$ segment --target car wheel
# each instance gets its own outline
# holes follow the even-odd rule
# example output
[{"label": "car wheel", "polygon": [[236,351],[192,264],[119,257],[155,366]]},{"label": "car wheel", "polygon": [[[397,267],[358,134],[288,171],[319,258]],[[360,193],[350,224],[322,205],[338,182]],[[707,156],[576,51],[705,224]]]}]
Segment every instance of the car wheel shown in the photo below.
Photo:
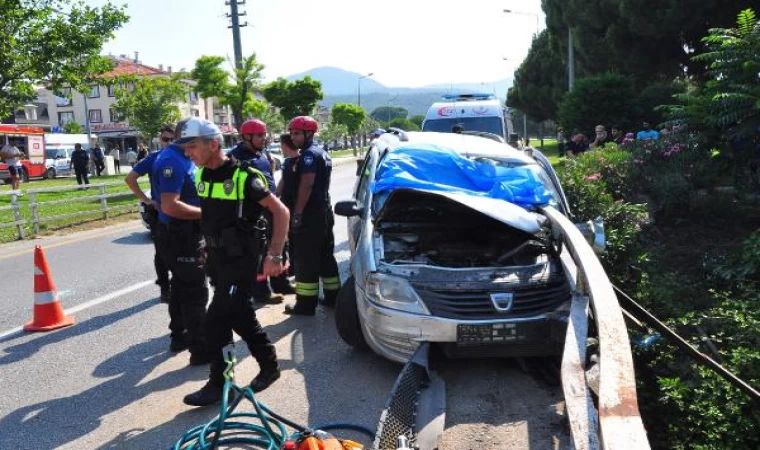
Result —
[{"label": "car wheel", "polygon": [[56,177],[56,173],[55,169],[51,167],[46,170],[44,178],[47,179],[53,179]]},{"label": "car wheel", "polygon": [[335,320],[338,333],[343,341],[352,347],[363,350],[368,348],[366,341],[362,333],[360,321],[358,314],[355,284],[354,277],[349,277],[339,291],[336,302],[335,311]]}]

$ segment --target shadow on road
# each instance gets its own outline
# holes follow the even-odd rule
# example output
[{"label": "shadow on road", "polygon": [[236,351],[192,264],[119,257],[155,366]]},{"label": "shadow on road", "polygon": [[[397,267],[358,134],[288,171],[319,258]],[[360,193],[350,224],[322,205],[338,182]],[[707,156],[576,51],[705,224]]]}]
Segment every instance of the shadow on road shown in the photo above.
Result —
[{"label": "shadow on road", "polygon": [[146,231],[141,231],[137,232],[134,232],[129,235],[123,236],[113,240],[112,242],[116,244],[125,245],[141,245],[152,244],[152,239],[151,241],[150,234]]},{"label": "shadow on road", "polygon": [[68,339],[102,329],[130,316],[140,313],[160,303],[159,298],[153,298],[125,309],[116,311],[109,314],[93,317],[83,322],[79,322],[72,326],[55,331],[39,334],[20,333],[8,336],[0,341],[2,343],[24,337],[31,337],[29,341],[2,349],[5,353],[0,359],[0,366],[11,364],[32,356],[45,346],[64,341]]},{"label": "shadow on road", "polygon": [[[97,377],[111,377],[108,380],[79,394],[43,402],[18,409],[0,420],[0,429],[4,430],[0,447],[7,448],[12,444],[34,441],[34,448],[57,448],[80,438],[99,428],[104,417],[148,396],[153,393],[174,388],[178,385],[188,381],[203,379],[206,375],[205,370],[189,370],[185,368],[165,373],[147,382],[142,381],[160,364],[172,356],[166,349],[166,337],[158,337],[133,346],[105,361],[95,368],[93,375]],[[152,444],[140,448],[165,448],[168,446]],[[126,448],[113,446],[103,448]],[[72,417],[76,417],[76,422],[72,422]],[[9,446],[5,447],[4,440]]]}]

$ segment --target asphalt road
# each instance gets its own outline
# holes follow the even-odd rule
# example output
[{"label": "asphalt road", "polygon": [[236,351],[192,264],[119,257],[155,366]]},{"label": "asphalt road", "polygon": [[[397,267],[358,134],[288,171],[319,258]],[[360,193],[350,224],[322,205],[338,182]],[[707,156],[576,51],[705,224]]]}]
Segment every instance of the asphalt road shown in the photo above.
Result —
[{"label": "asphalt road", "polygon": [[[196,409],[185,406],[180,399],[206,383],[207,367],[188,367],[188,353],[173,354],[168,351],[167,306],[159,302],[152,264],[153,247],[146,232],[137,220],[122,225],[65,236],[0,246],[0,273],[3,279],[0,324],[0,449],[167,449],[187,430],[216,416],[216,408]],[[282,306],[272,305],[259,309],[259,317],[275,343],[284,372],[281,379],[258,397],[269,407],[299,423],[315,425],[333,422],[352,422],[374,429],[400,366],[369,353],[355,351],[342,342],[335,331],[331,310],[320,308],[315,319],[282,315]],[[454,363],[444,368],[449,408],[444,449],[554,449],[567,447],[560,393],[508,361],[486,361],[466,364]],[[76,326],[48,333],[27,334],[17,329],[31,319],[33,296],[33,244],[43,245],[63,307],[77,318]],[[335,168],[331,195],[334,202],[350,197],[354,182],[354,163]],[[248,383],[258,369],[243,345],[236,345],[239,364],[235,374],[239,384]],[[348,256],[345,221],[339,218],[336,228],[336,253],[344,279]]]}]

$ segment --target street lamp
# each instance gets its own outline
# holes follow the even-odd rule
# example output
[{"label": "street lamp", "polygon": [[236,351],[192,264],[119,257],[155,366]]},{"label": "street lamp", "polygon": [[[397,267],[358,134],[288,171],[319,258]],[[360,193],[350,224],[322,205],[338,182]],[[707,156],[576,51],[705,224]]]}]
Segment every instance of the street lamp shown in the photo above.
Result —
[{"label": "street lamp", "polygon": [[357,79],[358,91],[357,89],[358,94],[358,98],[357,100],[358,106],[361,106],[361,81],[366,78],[373,76],[373,73],[368,73],[368,74],[358,77]]},{"label": "street lamp", "polygon": [[391,120],[391,113],[390,106],[393,101],[397,98],[398,98],[398,95],[395,96],[388,100],[387,105],[388,119],[389,124]]}]

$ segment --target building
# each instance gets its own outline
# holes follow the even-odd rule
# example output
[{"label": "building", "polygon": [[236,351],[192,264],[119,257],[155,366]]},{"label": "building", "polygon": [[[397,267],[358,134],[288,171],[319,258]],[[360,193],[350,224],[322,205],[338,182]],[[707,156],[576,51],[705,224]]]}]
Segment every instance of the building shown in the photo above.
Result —
[{"label": "building", "polygon": [[[18,116],[29,116],[22,110],[17,115],[16,123],[33,124],[46,128],[53,132],[59,132],[67,122],[75,121],[81,124],[86,133],[89,127],[93,142],[97,141],[106,151],[117,146],[123,151],[122,156],[130,149],[137,150],[138,143],[145,141],[136,130],[113,110],[113,106],[116,101],[115,86],[94,85],[88,93],[82,93],[65,88],[59,93],[43,88],[38,91],[37,112],[37,120],[33,122],[20,120]],[[121,76],[135,76],[139,77],[168,76],[172,75],[172,67],[165,69],[160,64],[158,68],[145,65],[136,59],[128,59],[125,54],[114,58],[114,66],[112,70],[102,75],[103,79]],[[186,100],[178,104],[183,117],[191,116],[208,117],[207,109],[208,99],[201,99],[192,89]],[[155,147],[159,144],[154,136],[149,146]],[[195,85],[192,80],[186,80],[189,86]],[[39,123],[47,118],[47,126]]]}]

